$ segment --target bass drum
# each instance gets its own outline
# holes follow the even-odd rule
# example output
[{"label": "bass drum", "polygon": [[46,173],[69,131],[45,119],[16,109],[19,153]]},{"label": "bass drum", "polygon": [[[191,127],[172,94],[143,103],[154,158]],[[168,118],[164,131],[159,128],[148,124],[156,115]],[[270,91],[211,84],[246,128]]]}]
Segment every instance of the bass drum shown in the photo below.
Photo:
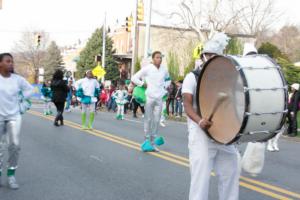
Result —
[{"label": "bass drum", "polygon": [[209,60],[204,66],[198,81],[197,92],[197,103],[200,115],[205,118],[209,118],[221,93],[226,93],[227,97],[220,105],[213,116],[213,125],[207,132],[208,136],[217,142],[223,144],[230,144],[234,142],[262,142],[274,137],[283,125],[287,111],[287,92],[288,88],[280,67],[270,57],[263,55],[252,55],[244,57],[232,56],[216,56]]}]

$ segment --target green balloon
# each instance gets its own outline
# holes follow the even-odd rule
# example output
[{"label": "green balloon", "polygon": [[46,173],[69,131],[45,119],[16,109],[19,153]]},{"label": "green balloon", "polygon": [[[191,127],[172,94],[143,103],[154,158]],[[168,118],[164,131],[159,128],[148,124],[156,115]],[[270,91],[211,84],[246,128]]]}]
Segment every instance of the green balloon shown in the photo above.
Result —
[{"label": "green balloon", "polygon": [[145,91],[146,93],[146,88],[142,86],[143,87],[137,86],[136,86],[133,91],[133,97],[135,98],[136,102],[138,102],[140,104],[145,104],[146,102],[146,96]]}]

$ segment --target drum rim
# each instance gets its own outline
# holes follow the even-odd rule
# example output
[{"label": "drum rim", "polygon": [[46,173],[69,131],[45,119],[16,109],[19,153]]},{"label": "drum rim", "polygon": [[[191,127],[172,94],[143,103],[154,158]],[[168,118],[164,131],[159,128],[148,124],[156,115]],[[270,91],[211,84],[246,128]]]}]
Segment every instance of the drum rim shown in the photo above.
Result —
[{"label": "drum rim", "polygon": [[[265,54],[257,54],[257,55],[265,57],[267,59],[275,65],[280,67],[276,69],[279,73],[282,80],[283,86],[287,86],[288,85],[283,73],[282,69],[281,71],[281,66],[278,65],[278,63],[276,63],[274,59],[273,59],[269,56]],[[282,119],[282,120],[279,126],[275,132],[265,139],[263,140],[257,141],[260,142],[265,142],[274,137],[278,134],[278,132],[282,127],[285,123],[287,115],[287,113],[284,113]],[[287,110],[288,106],[288,90],[284,90],[285,94],[285,108],[283,109]]]},{"label": "drum rim", "polygon": [[[210,59],[204,64],[198,79],[197,85],[196,96],[197,110],[201,118],[202,118],[202,116],[199,101],[200,101],[199,96],[200,83],[202,79],[204,72],[207,67],[213,60],[218,58],[220,57],[229,59],[232,63],[232,64],[236,66],[240,66],[240,65],[233,57],[224,55],[217,55]],[[208,130],[204,130],[208,137],[215,141],[217,143],[224,145],[229,145],[237,141],[240,137],[240,135],[239,134],[243,132],[246,127],[248,120],[249,117],[246,115],[243,120],[239,131],[236,135],[236,137],[231,140],[231,141],[227,143],[223,143],[214,139]],[[245,94],[245,108],[244,113],[249,112],[250,97],[249,92],[250,91],[246,91]],[[242,79],[244,87],[248,87],[248,82],[243,71],[244,70],[237,70],[239,73]]]}]

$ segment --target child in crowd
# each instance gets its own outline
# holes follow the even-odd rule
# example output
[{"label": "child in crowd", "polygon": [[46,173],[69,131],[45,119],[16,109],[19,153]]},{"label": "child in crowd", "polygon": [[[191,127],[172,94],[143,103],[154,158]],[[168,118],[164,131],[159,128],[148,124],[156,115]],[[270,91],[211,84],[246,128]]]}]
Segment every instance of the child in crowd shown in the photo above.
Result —
[{"label": "child in crowd", "polygon": [[49,81],[44,83],[41,89],[42,96],[41,98],[44,102],[44,115],[52,115],[51,106],[52,96],[51,87],[50,89],[51,82]]},{"label": "child in crowd", "polygon": [[117,114],[116,119],[121,120],[125,119],[124,118],[124,106],[127,102],[127,98],[128,94],[127,90],[125,88],[125,84],[124,86],[123,84],[119,86],[119,89],[114,92],[113,97],[114,98],[117,105]]}]

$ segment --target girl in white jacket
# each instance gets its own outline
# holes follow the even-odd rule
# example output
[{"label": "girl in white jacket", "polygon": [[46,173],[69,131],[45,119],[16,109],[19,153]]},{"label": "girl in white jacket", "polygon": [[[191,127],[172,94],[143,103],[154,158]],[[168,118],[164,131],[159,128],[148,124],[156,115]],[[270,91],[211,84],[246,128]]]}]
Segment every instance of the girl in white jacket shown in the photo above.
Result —
[{"label": "girl in white jacket", "polygon": [[115,99],[117,106],[117,114],[116,119],[119,120],[123,120],[124,118],[124,106],[127,102],[128,93],[126,89],[125,91],[125,85],[120,85],[119,89],[113,94],[113,96]]}]

